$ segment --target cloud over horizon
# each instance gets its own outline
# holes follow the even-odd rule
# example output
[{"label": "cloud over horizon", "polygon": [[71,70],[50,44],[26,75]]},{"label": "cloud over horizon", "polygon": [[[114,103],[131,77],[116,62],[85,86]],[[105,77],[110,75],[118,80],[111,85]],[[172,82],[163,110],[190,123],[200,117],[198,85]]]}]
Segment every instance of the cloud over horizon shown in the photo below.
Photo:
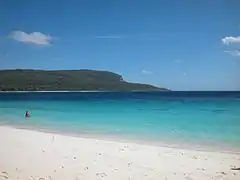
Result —
[{"label": "cloud over horizon", "polygon": [[148,70],[143,69],[141,72],[143,74],[148,75],[153,74],[153,72]]},{"label": "cloud over horizon", "polygon": [[226,51],[224,51],[224,52],[229,54],[233,56],[240,56],[240,50],[230,50],[232,51],[228,50]]},{"label": "cloud over horizon", "polygon": [[51,41],[53,40],[53,37],[49,35],[44,34],[40,32],[33,32],[28,34],[28,33],[21,31],[14,31],[9,34],[9,38],[14,39],[12,40],[18,41],[23,43],[39,45],[46,46],[51,45]]},{"label": "cloud over horizon", "polygon": [[240,44],[240,36],[237,37],[229,36],[227,37],[222,38],[222,40],[223,44],[227,45],[236,44]]},{"label": "cloud over horizon", "polygon": [[226,37],[222,38],[222,42],[223,44],[231,47],[231,49],[229,50],[225,50],[224,52],[229,54],[233,56],[237,56],[240,57],[240,51],[239,49],[240,45],[239,47],[240,43],[240,36],[235,37],[231,36]]}]

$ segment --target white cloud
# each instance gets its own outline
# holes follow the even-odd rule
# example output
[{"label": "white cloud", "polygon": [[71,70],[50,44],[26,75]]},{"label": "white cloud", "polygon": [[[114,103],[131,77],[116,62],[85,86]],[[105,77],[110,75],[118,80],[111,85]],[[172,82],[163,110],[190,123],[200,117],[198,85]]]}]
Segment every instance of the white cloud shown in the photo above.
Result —
[{"label": "white cloud", "polygon": [[240,44],[240,36],[236,37],[230,36],[228,37],[224,37],[222,40],[223,44],[227,45],[234,44]]},{"label": "white cloud", "polygon": [[141,73],[144,74],[149,75],[153,73],[153,72],[146,70],[142,70]]},{"label": "white cloud", "polygon": [[39,45],[50,45],[53,38],[52,36],[44,34],[40,32],[33,32],[28,34],[28,33],[21,31],[14,31],[10,33],[9,37],[14,40],[25,43]]},{"label": "white cloud", "polygon": [[187,76],[187,73],[183,73],[184,76]]},{"label": "white cloud", "polygon": [[233,50],[229,51],[223,51],[233,56],[240,56],[240,50]]}]

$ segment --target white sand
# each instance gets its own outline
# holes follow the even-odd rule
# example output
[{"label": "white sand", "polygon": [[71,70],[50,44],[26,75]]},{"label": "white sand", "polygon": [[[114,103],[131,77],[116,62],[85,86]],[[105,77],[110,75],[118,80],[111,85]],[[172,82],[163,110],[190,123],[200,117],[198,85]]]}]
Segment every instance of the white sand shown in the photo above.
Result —
[{"label": "white sand", "polygon": [[230,169],[233,168],[240,168],[240,155],[214,152],[207,152],[190,150],[176,149],[135,144],[133,143],[122,143],[118,142],[79,138],[47,133],[25,130],[16,129],[7,127],[0,126],[0,179],[43,180],[93,180],[97,179],[120,180],[140,180],[144,179],[155,180],[211,180],[215,179],[224,180],[240,180],[240,171]]}]

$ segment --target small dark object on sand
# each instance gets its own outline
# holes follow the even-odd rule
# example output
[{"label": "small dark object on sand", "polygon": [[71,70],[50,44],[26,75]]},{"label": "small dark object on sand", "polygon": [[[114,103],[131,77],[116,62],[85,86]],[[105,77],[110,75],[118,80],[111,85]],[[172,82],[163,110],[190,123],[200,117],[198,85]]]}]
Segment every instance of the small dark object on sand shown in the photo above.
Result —
[{"label": "small dark object on sand", "polygon": [[231,168],[231,170],[239,170],[240,172],[240,168]]}]

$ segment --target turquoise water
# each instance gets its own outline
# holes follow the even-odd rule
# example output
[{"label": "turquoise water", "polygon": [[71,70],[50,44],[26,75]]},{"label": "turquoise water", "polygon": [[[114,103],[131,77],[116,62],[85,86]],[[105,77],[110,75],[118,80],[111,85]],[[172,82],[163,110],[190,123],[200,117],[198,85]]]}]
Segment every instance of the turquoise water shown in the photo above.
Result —
[{"label": "turquoise water", "polygon": [[[240,150],[240,106],[239,93],[233,94],[216,95],[202,94],[176,94],[175,92],[163,93],[98,93],[93,93],[0,93],[0,124],[26,128],[35,128],[48,131],[54,131],[66,133],[92,135],[106,137],[111,137],[134,140],[139,140],[169,144],[180,146],[185,145],[216,147],[220,147],[226,149],[236,149]],[[23,117],[26,110],[30,111],[32,116],[28,121]]]}]

